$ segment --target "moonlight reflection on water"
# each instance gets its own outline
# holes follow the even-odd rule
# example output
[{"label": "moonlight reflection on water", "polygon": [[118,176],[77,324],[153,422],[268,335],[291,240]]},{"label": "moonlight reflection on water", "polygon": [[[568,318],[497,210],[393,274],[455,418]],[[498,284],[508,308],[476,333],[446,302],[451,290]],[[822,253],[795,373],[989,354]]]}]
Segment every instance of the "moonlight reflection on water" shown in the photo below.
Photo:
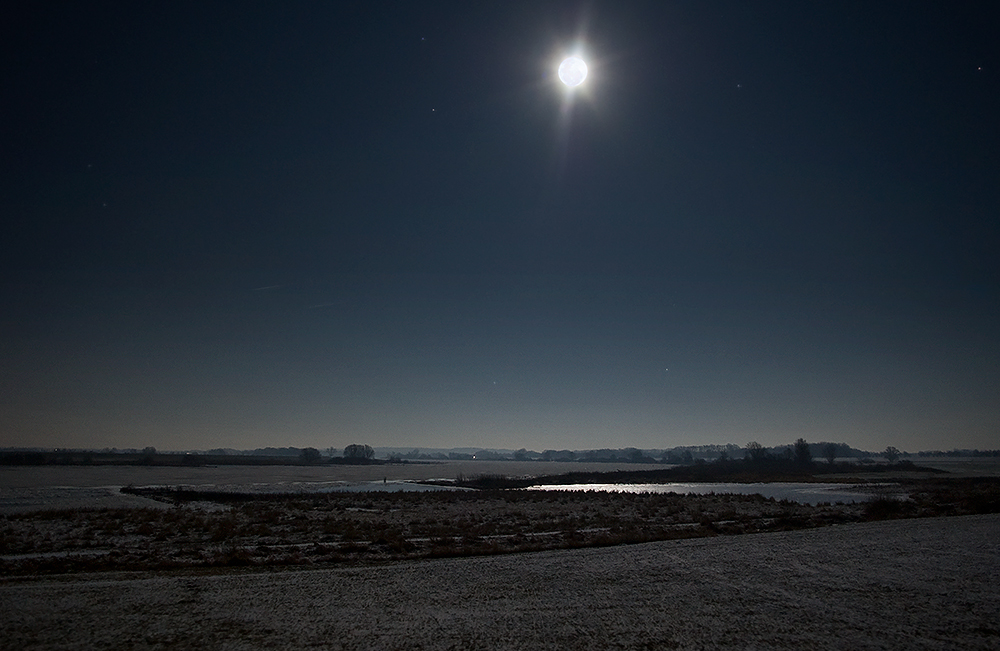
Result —
[{"label": "moonlight reflection on water", "polygon": [[849,486],[841,484],[775,482],[746,484],[738,483],[711,483],[675,482],[662,484],[581,484],[537,486],[533,490],[572,490],[641,493],[654,493],[701,494],[716,493],[759,494],[765,497],[814,505],[824,502],[835,502],[852,503],[866,501],[871,496],[864,492],[848,490]]}]

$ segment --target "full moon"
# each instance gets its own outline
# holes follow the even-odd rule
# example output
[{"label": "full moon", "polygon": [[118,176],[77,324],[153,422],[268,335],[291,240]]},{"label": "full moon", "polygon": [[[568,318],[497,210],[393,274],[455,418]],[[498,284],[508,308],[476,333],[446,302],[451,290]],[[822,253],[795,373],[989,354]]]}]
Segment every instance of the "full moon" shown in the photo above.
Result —
[{"label": "full moon", "polygon": [[586,78],[588,71],[586,63],[581,59],[577,57],[570,57],[563,60],[558,69],[558,75],[561,81],[568,86],[573,87],[580,85]]}]

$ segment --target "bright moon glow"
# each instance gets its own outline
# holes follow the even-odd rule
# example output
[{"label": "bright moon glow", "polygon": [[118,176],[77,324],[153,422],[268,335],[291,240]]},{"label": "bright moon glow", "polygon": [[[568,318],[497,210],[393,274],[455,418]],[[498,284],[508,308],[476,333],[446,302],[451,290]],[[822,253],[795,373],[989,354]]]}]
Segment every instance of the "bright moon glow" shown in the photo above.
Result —
[{"label": "bright moon glow", "polygon": [[558,75],[561,81],[568,86],[572,87],[580,85],[586,78],[588,71],[586,63],[578,57],[569,57],[562,62],[558,69]]}]

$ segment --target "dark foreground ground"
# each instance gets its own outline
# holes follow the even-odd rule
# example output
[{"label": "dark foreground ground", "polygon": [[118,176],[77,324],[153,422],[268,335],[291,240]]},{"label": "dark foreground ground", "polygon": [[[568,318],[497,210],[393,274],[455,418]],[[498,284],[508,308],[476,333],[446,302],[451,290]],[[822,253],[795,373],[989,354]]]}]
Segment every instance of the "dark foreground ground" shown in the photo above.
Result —
[{"label": "dark foreground ground", "polygon": [[254,566],[267,567],[366,564],[397,560],[525,552],[793,530],[875,520],[994,513],[1000,511],[1000,478],[960,479],[926,478],[857,486],[872,491],[872,500],[863,503],[810,505],[737,494],[698,495],[502,490],[473,491],[328,493],[253,493],[201,491],[160,487],[123,489],[161,508],[123,508],[47,510],[0,515],[0,572],[6,576],[108,571]]},{"label": "dark foreground ground", "polygon": [[803,530],[519,554],[392,562],[366,566],[271,570],[216,570],[91,574],[0,580],[0,648],[13,649],[576,649],[1000,649],[1000,515],[983,515],[858,523]]}]

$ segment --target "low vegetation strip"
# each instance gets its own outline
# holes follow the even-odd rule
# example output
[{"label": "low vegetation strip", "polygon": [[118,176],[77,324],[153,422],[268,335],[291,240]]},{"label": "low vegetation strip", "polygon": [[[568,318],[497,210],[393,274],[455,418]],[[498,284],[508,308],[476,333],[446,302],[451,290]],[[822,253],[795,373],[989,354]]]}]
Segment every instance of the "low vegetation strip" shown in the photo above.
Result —
[{"label": "low vegetation strip", "polygon": [[868,503],[807,505],[749,495],[698,495],[494,490],[420,493],[220,493],[160,487],[128,488],[122,490],[175,505],[168,509],[84,509],[13,514],[0,517],[0,571],[5,577],[50,573],[202,567],[355,564],[401,559],[506,553],[796,529],[875,519],[1000,512],[1000,479],[932,479],[901,483],[897,488],[908,493],[908,500],[876,495]]}]

